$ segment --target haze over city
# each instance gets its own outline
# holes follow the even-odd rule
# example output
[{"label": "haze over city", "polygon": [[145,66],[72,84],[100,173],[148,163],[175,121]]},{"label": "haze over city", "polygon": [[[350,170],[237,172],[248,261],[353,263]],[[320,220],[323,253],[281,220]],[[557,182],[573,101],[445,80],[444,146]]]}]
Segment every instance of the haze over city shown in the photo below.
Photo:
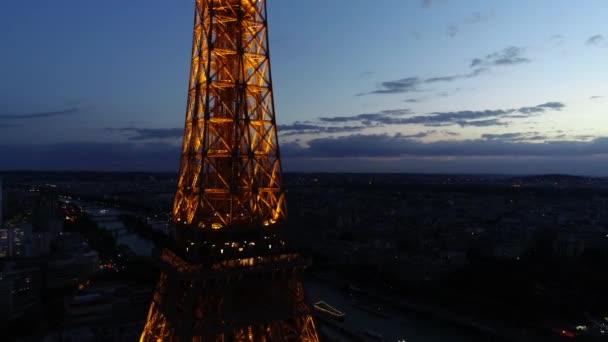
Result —
[{"label": "haze over city", "polygon": [[[585,1],[573,6],[571,1],[400,1],[274,1],[269,9],[273,80],[284,170],[291,171],[509,173],[517,174],[558,173],[608,176],[606,98],[608,42],[603,1]],[[177,171],[185,108],[191,45],[192,10],[190,1],[169,2],[156,0],[110,1],[95,4],[73,0],[35,2],[7,1],[0,4],[0,39],[4,42],[0,99],[0,169],[148,171]]]}]

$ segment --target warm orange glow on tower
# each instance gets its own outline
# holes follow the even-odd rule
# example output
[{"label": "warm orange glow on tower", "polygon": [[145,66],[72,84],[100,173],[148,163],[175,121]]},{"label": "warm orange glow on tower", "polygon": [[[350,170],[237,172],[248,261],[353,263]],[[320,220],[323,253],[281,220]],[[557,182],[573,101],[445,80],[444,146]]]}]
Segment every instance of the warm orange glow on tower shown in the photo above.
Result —
[{"label": "warm orange glow on tower", "polygon": [[265,222],[285,219],[285,203],[281,188],[281,168],[274,111],[267,33],[265,0],[197,0],[186,120],[178,185],[173,212],[174,220],[203,228]]},{"label": "warm orange glow on tower", "polygon": [[140,341],[204,342],[211,341],[318,341],[315,325],[304,299],[304,292],[298,274],[308,263],[289,250],[281,237],[280,230],[286,219],[285,201],[281,186],[281,172],[270,71],[265,0],[196,0],[193,44],[185,129],[182,148],[178,185],[173,207],[174,231],[174,246],[161,252],[161,273]]}]

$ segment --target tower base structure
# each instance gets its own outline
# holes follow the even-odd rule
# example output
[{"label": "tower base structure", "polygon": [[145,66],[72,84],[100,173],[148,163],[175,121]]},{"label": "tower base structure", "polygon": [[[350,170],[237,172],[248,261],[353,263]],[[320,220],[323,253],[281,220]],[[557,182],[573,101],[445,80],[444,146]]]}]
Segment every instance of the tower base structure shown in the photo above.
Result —
[{"label": "tower base structure", "polygon": [[293,341],[314,342],[318,341],[316,329],[308,307],[305,302],[303,288],[298,274],[309,263],[296,254],[289,253],[226,259],[203,263],[190,263],[167,248],[161,253],[161,275],[150,307],[146,324],[139,342],[165,341],[178,342],[193,341],[197,342],[242,341]]}]

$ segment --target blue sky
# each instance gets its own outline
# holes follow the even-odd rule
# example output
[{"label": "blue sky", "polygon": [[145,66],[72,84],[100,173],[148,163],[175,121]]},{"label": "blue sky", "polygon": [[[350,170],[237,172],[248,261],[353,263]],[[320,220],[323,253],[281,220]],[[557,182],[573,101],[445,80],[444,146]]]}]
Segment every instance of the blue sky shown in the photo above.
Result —
[{"label": "blue sky", "polygon": [[[565,172],[608,176],[608,118],[605,109],[608,102],[608,7],[605,1],[573,1],[337,0],[290,1],[268,0],[271,58],[278,121],[285,169],[290,171],[473,172],[521,173]],[[193,1],[129,0],[84,1],[80,0],[30,1],[7,0],[0,3],[0,41],[3,45],[0,90],[0,169],[67,169],[175,171],[178,166],[178,148],[184,119],[193,15]]]}]

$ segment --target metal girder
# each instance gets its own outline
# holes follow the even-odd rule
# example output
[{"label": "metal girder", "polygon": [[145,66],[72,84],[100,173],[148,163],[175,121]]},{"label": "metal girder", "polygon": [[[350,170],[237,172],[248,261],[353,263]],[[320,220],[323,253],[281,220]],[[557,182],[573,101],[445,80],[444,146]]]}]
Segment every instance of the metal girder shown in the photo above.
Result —
[{"label": "metal girder", "polygon": [[[243,233],[243,227],[248,230],[280,223],[286,219],[286,205],[281,186],[281,167],[270,69],[265,0],[196,0],[192,55],[185,126],[177,191],[174,199],[173,218],[178,227],[203,235],[207,229],[219,231],[223,237]],[[212,263],[193,263],[166,249],[161,256],[161,273],[140,342],[155,342],[294,341],[317,342],[318,338],[297,272],[305,266],[297,254],[252,254],[230,259],[225,257]]]},{"label": "metal girder", "polygon": [[257,224],[283,221],[286,217],[286,208],[281,187],[281,167],[277,135],[269,56],[265,0],[196,0],[191,69],[185,126],[177,191],[174,202],[173,215],[175,221],[202,228],[208,228],[218,224],[227,229],[234,224]]},{"label": "metal girder", "polygon": [[[288,267],[270,277],[258,272],[230,276],[216,277],[212,279],[196,277],[195,274],[200,271],[198,265],[192,265],[166,251],[164,260],[174,267],[162,272],[150,308],[144,329],[139,342],[149,342],[170,341],[174,342],[195,341],[207,342],[212,341],[274,341],[279,342],[288,341],[317,342],[318,338],[309,308],[305,303],[302,283]],[[244,267],[227,263],[222,268]],[[220,272],[208,270],[211,274]],[[294,256],[284,256],[289,259]]]}]

